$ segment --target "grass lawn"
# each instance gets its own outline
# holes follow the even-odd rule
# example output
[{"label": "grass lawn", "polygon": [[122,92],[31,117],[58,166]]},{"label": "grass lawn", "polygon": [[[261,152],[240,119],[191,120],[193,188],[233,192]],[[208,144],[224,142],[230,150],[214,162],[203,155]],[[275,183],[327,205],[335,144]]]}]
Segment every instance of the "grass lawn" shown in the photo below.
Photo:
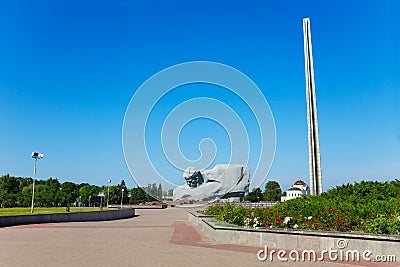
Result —
[{"label": "grass lawn", "polygon": [[[17,215],[30,214],[30,207],[17,207],[15,208],[0,208],[0,216],[6,216]],[[34,214],[56,213],[62,213],[66,212],[66,207],[35,207],[34,210]],[[83,212],[98,211],[101,209],[98,207],[70,207],[70,212]],[[104,208],[103,208],[104,211],[108,209]],[[112,210],[111,207],[110,210]]]}]

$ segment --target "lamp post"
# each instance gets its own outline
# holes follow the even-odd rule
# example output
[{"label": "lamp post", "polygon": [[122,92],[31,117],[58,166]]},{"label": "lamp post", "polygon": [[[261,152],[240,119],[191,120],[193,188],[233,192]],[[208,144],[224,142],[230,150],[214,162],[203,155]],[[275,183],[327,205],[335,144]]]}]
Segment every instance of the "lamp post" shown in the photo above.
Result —
[{"label": "lamp post", "polygon": [[107,202],[107,209],[109,209],[109,188],[111,181],[111,179],[109,179],[108,182],[108,187]]},{"label": "lamp post", "polygon": [[103,205],[103,200],[104,194],[103,193],[98,195],[99,197],[100,195],[100,208],[102,211]]},{"label": "lamp post", "polygon": [[124,188],[122,188],[121,193],[121,210],[123,206],[123,196]]},{"label": "lamp post", "polygon": [[91,195],[89,195],[89,206],[90,208]]},{"label": "lamp post", "polygon": [[34,211],[34,198],[35,188],[36,170],[36,165],[37,159],[40,159],[44,157],[44,154],[36,152],[32,152],[31,156],[34,158],[34,175],[32,191],[32,196],[31,209],[31,213],[35,212]]}]

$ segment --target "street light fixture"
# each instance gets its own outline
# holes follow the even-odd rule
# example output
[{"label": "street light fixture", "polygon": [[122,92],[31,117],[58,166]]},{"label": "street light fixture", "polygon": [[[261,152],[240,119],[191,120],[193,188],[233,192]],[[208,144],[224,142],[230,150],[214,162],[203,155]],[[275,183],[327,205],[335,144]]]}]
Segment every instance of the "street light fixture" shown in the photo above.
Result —
[{"label": "street light fixture", "polygon": [[97,195],[100,197],[100,210],[104,209],[103,208],[103,199],[105,195],[103,194],[105,193],[102,193]]},{"label": "street light fixture", "polygon": [[109,188],[111,181],[111,179],[110,179],[106,182],[108,182],[108,187],[107,202],[107,209],[109,209]]},{"label": "street light fixture", "polygon": [[122,211],[123,203],[123,196],[124,188],[122,188],[121,193],[121,209]]},{"label": "street light fixture", "polygon": [[31,156],[34,158],[34,175],[32,191],[32,196],[31,209],[31,213],[35,212],[34,211],[34,198],[35,188],[36,170],[36,165],[37,159],[40,159],[44,157],[44,154],[36,152],[32,152]]}]

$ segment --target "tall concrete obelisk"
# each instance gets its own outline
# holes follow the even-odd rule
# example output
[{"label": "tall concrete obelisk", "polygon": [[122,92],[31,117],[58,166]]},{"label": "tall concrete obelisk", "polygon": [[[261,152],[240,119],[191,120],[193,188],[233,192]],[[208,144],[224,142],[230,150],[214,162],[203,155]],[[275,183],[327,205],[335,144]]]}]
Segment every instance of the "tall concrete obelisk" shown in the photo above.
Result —
[{"label": "tall concrete obelisk", "polygon": [[304,18],[303,21],[304,43],[305,66],[306,86],[307,111],[308,125],[308,134],[309,156],[310,184],[310,195],[317,195],[322,193],[322,177],[320,157],[320,153],[318,129],[318,124],[316,100],[313,63],[312,50],[310,26],[310,22],[309,18]]}]

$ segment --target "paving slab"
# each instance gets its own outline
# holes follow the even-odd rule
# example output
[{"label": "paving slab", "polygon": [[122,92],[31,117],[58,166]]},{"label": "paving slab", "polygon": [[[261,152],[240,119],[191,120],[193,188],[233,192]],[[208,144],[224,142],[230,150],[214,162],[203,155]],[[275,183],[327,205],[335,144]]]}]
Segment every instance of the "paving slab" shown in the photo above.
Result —
[{"label": "paving slab", "polygon": [[187,209],[176,208],[153,210],[137,210],[137,216],[133,218],[113,221],[57,223],[28,225],[0,228],[0,266],[158,266],[251,266],[350,266],[329,262],[304,262],[300,263],[259,261],[256,253],[262,248],[229,244],[218,244],[208,238],[200,231],[187,222]]}]

